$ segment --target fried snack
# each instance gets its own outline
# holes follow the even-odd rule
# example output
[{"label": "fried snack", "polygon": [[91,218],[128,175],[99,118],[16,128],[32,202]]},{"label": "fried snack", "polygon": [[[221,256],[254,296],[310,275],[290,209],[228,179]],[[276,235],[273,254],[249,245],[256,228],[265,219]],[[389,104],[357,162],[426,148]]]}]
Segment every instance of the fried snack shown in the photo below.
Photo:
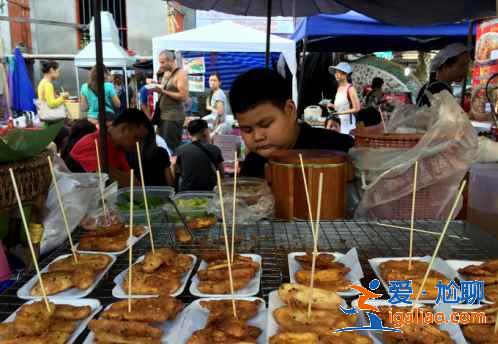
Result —
[{"label": "fried snack", "polygon": [[56,261],[52,263],[48,266],[48,272],[68,271],[72,271],[83,268],[84,269],[93,270],[99,272],[105,270],[112,260],[111,256],[99,254],[77,254],[78,263],[75,262],[73,256],[71,255],[65,258]]},{"label": "fried snack", "polygon": [[320,344],[370,344],[374,341],[369,337],[361,335],[355,332],[343,332],[339,333],[331,332],[326,335],[320,337]]},{"label": "fried snack", "polygon": [[284,332],[271,337],[269,343],[272,344],[320,344],[319,338],[317,334],[309,332]]},{"label": "fried snack", "polygon": [[[229,273],[228,268],[221,270],[198,270],[198,277],[200,281],[225,281],[229,279]],[[232,277],[235,279],[246,279],[250,280],[255,276],[256,272],[251,266],[247,268],[243,268],[237,269],[232,270]]]},{"label": "fried snack", "polygon": [[[51,313],[48,311],[44,302],[40,301],[32,304],[27,304],[22,306],[20,310],[17,312],[16,317],[13,323],[14,323],[15,332],[20,335],[31,336],[38,335],[48,330],[50,323]],[[48,303],[52,311],[55,307],[53,303]]]},{"label": "fried snack", "polygon": [[101,332],[118,335],[118,336],[129,337],[161,338],[163,333],[161,329],[154,327],[142,322],[100,319],[98,320],[91,320],[88,327],[98,335]]},{"label": "fried snack", "polygon": [[498,302],[498,284],[494,284],[494,285],[485,286],[485,296],[487,300],[494,302]]},{"label": "fried snack", "polygon": [[[308,306],[309,298],[312,289],[307,286],[297,284],[283,283],[278,290],[278,294],[281,300],[288,305],[303,308]],[[313,300],[312,309],[330,310],[337,310],[342,301],[342,299],[334,292],[318,288],[313,288]]]},{"label": "fried snack", "polygon": [[486,261],[479,265],[470,265],[466,267],[459,269],[458,272],[463,275],[470,280],[478,280],[483,281],[485,285],[489,285],[498,284],[498,259],[496,260],[490,260]]},{"label": "fried snack", "polygon": [[[254,266],[255,268],[259,268],[259,265],[256,263],[254,263],[251,257],[248,257],[239,255],[235,255],[234,259],[231,265],[233,269],[234,268],[250,266]],[[211,270],[227,268],[228,267],[228,263],[226,259],[226,253],[225,255],[225,259],[213,260],[208,262],[208,269],[212,269]]]},{"label": "fried snack", "polygon": [[147,322],[162,322],[168,320],[174,319],[183,308],[183,304],[181,301],[166,295],[162,295],[157,298],[139,299],[131,300],[132,306],[132,312],[128,312],[128,300],[123,300],[112,304],[110,308],[106,310],[102,313],[101,318],[105,319],[120,320]]},{"label": "fried snack", "polygon": [[[333,291],[344,291],[351,282],[344,277],[345,273],[350,269],[346,268],[343,270],[329,269],[319,270],[315,271],[314,286],[320,288]],[[310,285],[311,277],[311,270],[301,270],[296,272],[295,277],[297,283],[306,285]]]},{"label": "fried snack", "polygon": [[16,332],[15,327],[13,322],[9,322],[7,323],[0,323],[0,343],[1,341],[1,340],[5,340],[12,339],[16,337]]},{"label": "fried snack", "polygon": [[193,237],[192,236],[187,230],[182,227],[178,227],[176,228],[175,229],[175,237],[177,242],[184,243],[189,243],[193,241]]},{"label": "fried snack", "polygon": [[285,306],[274,310],[273,315],[281,330],[285,332],[295,331],[296,332],[310,332],[315,333],[321,336],[328,334],[338,328],[352,326],[356,320],[356,317],[346,317],[339,310],[335,311],[325,310],[314,310],[309,318],[308,317],[307,309],[290,308],[290,307]]},{"label": "fried snack", "polygon": [[99,227],[93,230],[88,230],[83,234],[84,236],[93,237],[112,237],[123,233],[126,229],[124,225],[120,223],[116,223],[108,226],[103,227]]},{"label": "fried snack", "polygon": [[250,337],[234,337],[220,329],[213,327],[208,327],[194,332],[191,338],[187,342],[187,344],[209,344],[213,343],[226,344],[240,344],[257,343],[257,337],[259,337],[261,331],[258,327],[250,326],[246,325],[248,329],[246,330]]},{"label": "fried snack", "polygon": [[[211,300],[209,301],[200,301],[200,305],[204,308],[208,309],[209,313],[208,324],[212,322],[227,319],[233,319],[232,300]],[[260,300],[257,299],[253,301],[243,300],[235,300],[238,320],[247,320],[251,319],[255,317],[261,304]]]},{"label": "fried snack", "polygon": [[494,325],[490,324],[474,324],[468,325],[463,327],[463,332],[464,336],[468,341],[469,343],[474,344],[498,344],[498,336],[494,332]]},{"label": "fried snack", "polygon": [[174,264],[177,254],[174,249],[168,248],[159,248],[155,250],[155,254],[150,251],[146,253],[143,262],[143,268],[142,268],[144,272],[152,272],[158,268],[163,265],[169,266]]},{"label": "fried snack", "polygon": [[90,316],[91,312],[91,306],[84,306],[80,307],[68,305],[61,305],[57,304],[59,305],[55,305],[55,311],[52,316],[59,319],[70,320],[81,320]]},{"label": "fried snack", "polygon": [[[340,268],[344,267],[344,264],[338,262],[334,262],[335,258],[333,254],[325,253],[321,253],[316,256],[315,267],[317,269],[327,269]],[[307,252],[303,255],[297,255],[293,258],[300,264],[303,269],[311,269],[312,261],[312,252]]]},{"label": "fried snack", "polygon": [[[209,263],[219,260],[223,260],[226,259],[226,252],[221,250],[207,250],[200,254],[201,259]],[[233,258],[239,257],[239,255],[235,255],[237,256]]]},{"label": "fried snack", "polygon": [[[167,294],[172,294],[181,286],[181,282],[177,275],[170,276],[168,279],[154,273],[144,273],[140,271],[136,267],[132,267],[133,271],[132,276],[132,293],[138,295],[156,295],[164,293]],[[129,279],[128,281],[129,274],[126,272],[122,286],[123,290],[128,294]]]},{"label": "fried snack", "polygon": [[65,344],[70,337],[70,333],[60,332],[47,332],[37,336],[20,336],[7,340],[0,340],[0,344]]},{"label": "fried snack", "polygon": [[87,269],[79,269],[72,272],[71,279],[74,286],[75,287],[81,290],[87,289],[88,288],[92,286],[92,285],[95,281],[97,277],[97,272],[93,270]]},{"label": "fried snack", "polygon": [[[200,281],[198,285],[198,290],[203,293],[208,294],[226,294],[231,293],[229,280],[221,281],[214,281],[206,280],[204,281]],[[251,279],[233,279],[233,287],[234,291],[236,291],[244,288],[250,283]]]},{"label": "fried snack", "polygon": [[83,236],[80,238],[79,247],[80,250],[93,251],[112,252],[116,252],[121,251],[127,248],[127,242],[129,237],[129,233],[123,232],[117,236],[109,237]]},{"label": "fried snack", "polygon": [[[69,289],[73,287],[74,285],[72,278],[72,273],[64,272],[49,272],[47,273],[42,273],[42,277],[45,290],[47,295],[51,295],[56,294]],[[31,296],[39,296],[43,295],[40,284],[38,280],[31,290]]]},{"label": "fried snack", "polygon": [[208,216],[206,216],[194,218],[186,221],[188,226],[192,229],[194,230],[203,229],[207,229],[216,224],[217,220],[216,216],[212,215]]},{"label": "fried snack", "polygon": [[60,332],[67,333],[71,334],[76,328],[77,322],[75,321],[58,319],[52,318],[50,322],[49,332]]},{"label": "fried snack", "polygon": [[[138,237],[144,234],[145,232],[145,227],[141,225],[135,225],[133,226],[133,230],[132,232],[133,236]],[[127,233],[129,233],[129,226],[127,225],[125,226]]]}]

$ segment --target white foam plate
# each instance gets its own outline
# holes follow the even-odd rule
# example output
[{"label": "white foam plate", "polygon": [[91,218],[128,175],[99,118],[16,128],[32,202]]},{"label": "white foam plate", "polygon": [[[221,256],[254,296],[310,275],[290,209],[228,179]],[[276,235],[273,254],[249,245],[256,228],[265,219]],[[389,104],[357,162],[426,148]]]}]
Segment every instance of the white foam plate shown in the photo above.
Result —
[{"label": "white foam plate", "polygon": [[[358,256],[356,248],[352,248],[345,254],[337,252],[319,252],[321,253],[332,254],[336,258],[335,261],[342,263],[347,267],[352,270],[346,274],[346,278],[354,285],[361,285],[360,279],[364,277],[360,262]],[[305,255],[305,252],[293,252],[288,254],[288,261],[290,281],[292,283],[297,283],[295,279],[295,275],[297,271],[301,270],[301,264],[294,258],[297,256]],[[338,295],[342,297],[353,297],[360,294],[357,290],[348,289],[347,291],[337,292]]]},{"label": "white foam plate", "polygon": [[[266,343],[269,343],[270,338],[275,335],[279,333],[279,326],[274,317],[273,316],[273,312],[277,309],[286,305],[279,297],[278,292],[279,291],[275,290],[270,292],[269,296],[268,313],[267,319],[266,338]],[[367,332],[368,336],[371,337],[375,344],[381,344],[382,342],[378,340]],[[347,307],[347,303],[343,300],[341,304],[343,307]],[[346,317],[349,315],[343,315]]]},{"label": "white foam plate", "polygon": [[[260,267],[255,276],[249,283],[245,288],[235,291],[235,296],[240,297],[247,297],[256,295],[259,291],[260,287],[261,274],[262,266],[262,259],[260,255],[254,254],[240,254],[243,256],[252,258],[252,260],[260,265]],[[192,295],[200,297],[206,297],[210,298],[223,297],[227,296],[229,294],[205,294],[198,290],[199,280],[196,273],[192,279],[192,281],[189,290]],[[203,260],[200,265],[198,270],[202,270],[207,269],[208,263]]]},{"label": "white foam plate", "polygon": [[[77,326],[71,336],[65,344],[69,344],[73,343],[84,330],[90,321],[102,308],[99,300],[93,299],[51,299],[50,301],[56,304],[61,304],[81,307],[82,306],[90,306],[92,311],[90,315],[86,319],[80,320]],[[17,313],[20,309],[19,307],[15,312],[11,314],[8,318],[3,321],[3,323],[6,323],[14,321]],[[42,299],[36,300],[30,300],[24,304],[30,304]]]},{"label": "white foam plate", "polygon": [[[468,280],[466,277],[458,272],[459,269],[464,268],[471,265],[479,265],[485,262],[483,261],[461,260],[446,260],[446,262],[454,271],[454,272],[459,280]],[[484,297],[483,303],[492,304],[495,302],[490,301],[485,298]]]},{"label": "white foam plate", "polygon": [[[387,261],[392,260],[408,260],[408,257],[388,257],[384,258],[373,258],[368,260],[375,274],[387,292],[388,292],[389,288],[388,281],[385,281],[381,274],[380,269],[380,264]],[[435,261],[433,265],[432,270],[442,273],[448,280],[453,280],[458,277],[456,273],[443,259],[436,257]],[[431,258],[430,256],[425,256],[423,257],[412,257],[413,260],[427,262],[429,265]],[[427,304],[434,304],[437,299],[428,299],[424,300],[418,300],[422,303]],[[416,294],[411,297],[415,298]],[[388,293],[391,296],[393,295]]]},{"label": "white foam plate", "polygon": [[129,247],[134,245],[135,244],[147,235],[149,231],[147,226],[144,226],[145,230],[143,234],[137,237],[133,236],[130,238],[128,238],[127,244],[126,248],[120,251],[115,252],[99,251],[90,251],[80,250],[78,249],[79,245],[79,243],[75,245],[76,250],[80,253],[106,253],[106,254],[118,256],[126,252],[127,252]]},{"label": "white foam plate", "polygon": [[[116,260],[115,256],[104,253],[98,253],[98,254],[110,256],[111,257],[111,261],[105,270],[98,274],[93,284],[89,288],[82,290],[73,287],[69,289],[53,295],[49,295],[48,298],[68,298],[73,299],[86,297],[88,295],[93,291],[100,281],[107,273]],[[25,300],[41,298],[39,296],[32,296],[30,292],[39,279],[36,273],[32,278],[23,285],[17,292],[17,296],[22,299],[27,299]],[[64,258],[71,256],[73,254],[67,254],[58,257],[54,259],[51,263],[41,270],[41,273],[48,272],[48,268],[50,264]],[[92,254],[90,253],[84,253],[87,254]]]},{"label": "white foam plate", "polygon": [[[128,272],[128,268],[116,276],[113,281],[116,284],[112,291],[112,294],[115,298],[124,299],[128,298],[128,293],[123,290],[122,285]],[[181,286],[173,293],[169,296],[175,297],[183,293],[183,292],[197,261],[197,257],[195,255],[187,254],[193,259],[191,267],[188,272],[184,273],[181,282]],[[160,295],[146,295],[132,294],[131,298],[144,298],[157,297]],[[135,264],[139,263],[143,261],[145,256],[143,255],[136,260]]]},{"label": "white foam plate", "polygon": [[[187,342],[194,332],[198,330],[203,329],[206,325],[209,313],[209,311],[200,305],[200,301],[204,301],[226,299],[231,299],[227,297],[221,298],[205,298],[196,300],[186,307],[177,326],[173,330],[170,336],[171,339],[170,343],[181,344],[187,343]],[[246,322],[250,325],[258,327],[263,331],[259,337],[257,343],[262,344],[268,343],[265,340],[266,336],[265,332],[266,328],[267,313],[264,300],[254,297],[237,297],[236,300],[244,300],[253,301],[257,299],[263,301],[255,317]]]},{"label": "white foam plate", "polygon": [[[161,338],[161,343],[177,343],[174,337],[172,336],[173,330],[178,324],[185,309],[180,313],[179,313],[175,319],[171,321],[171,320],[160,323],[154,323],[154,326],[159,328],[163,330],[163,335]],[[82,344],[93,344],[95,341],[95,333],[91,330]],[[104,311],[110,308],[112,304],[109,304],[104,310]]]}]

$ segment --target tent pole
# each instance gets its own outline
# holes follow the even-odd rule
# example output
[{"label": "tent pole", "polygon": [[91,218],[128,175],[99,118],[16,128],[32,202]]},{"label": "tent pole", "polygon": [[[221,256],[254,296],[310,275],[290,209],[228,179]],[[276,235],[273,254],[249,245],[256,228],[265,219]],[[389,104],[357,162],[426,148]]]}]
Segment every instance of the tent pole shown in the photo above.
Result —
[{"label": "tent pole", "polygon": [[[473,29],[473,21],[469,19],[469,26],[467,38],[467,49],[469,52],[472,51],[472,47]],[[465,77],[462,83],[462,87],[460,103],[461,107],[465,106],[464,105],[465,97],[465,92],[467,84],[467,82],[468,70],[465,75]],[[498,0],[497,0],[497,4],[498,2]]]},{"label": "tent pole", "polygon": [[126,97],[126,107],[129,108],[129,93],[128,86],[127,69],[125,65],[123,69],[124,71],[124,77]]},{"label": "tent pole", "polygon": [[101,16],[102,0],[94,0],[94,4],[95,12],[94,16],[95,34],[96,57],[97,79],[97,90],[99,109],[98,121],[99,123],[99,142],[100,155],[102,159],[102,172],[108,172],[108,166],[107,133],[105,110],[104,76],[103,52],[102,47],[102,37]]},{"label": "tent pole", "polygon": [[298,101],[299,99],[298,109],[300,109],[299,114],[304,113],[303,95],[304,85],[304,77],[305,63],[305,59],[307,48],[307,36],[305,35],[303,39],[303,45],[301,63],[301,69],[299,79],[299,86]]},{"label": "tent pole", "polygon": [[76,83],[77,89],[76,87],[76,92],[78,96],[78,102],[80,98],[79,78],[78,71],[79,71],[77,66],[75,64],[75,71]]},{"label": "tent pole", "polygon": [[266,45],[265,64],[266,68],[269,68],[270,62],[270,41],[271,27],[272,7],[272,0],[267,0],[267,17],[266,38]]}]

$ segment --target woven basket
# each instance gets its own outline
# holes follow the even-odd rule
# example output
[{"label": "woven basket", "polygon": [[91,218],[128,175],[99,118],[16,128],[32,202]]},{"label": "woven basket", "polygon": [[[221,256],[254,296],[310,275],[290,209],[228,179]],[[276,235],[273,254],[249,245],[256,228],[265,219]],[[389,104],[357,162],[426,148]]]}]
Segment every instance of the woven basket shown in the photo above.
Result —
[{"label": "woven basket", "polygon": [[[356,135],[356,146],[374,149],[394,148],[401,150],[407,150],[413,148],[420,140],[424,134],[389,134],[391,133],[373,134],[360,133]],[[415,219],[435,219],[441,216],[438,212],[448,193],[448,185],[435,185],[417,190],[416,198]],[[412,199],[412,193],[394,201],[379,205],[369,210],[369,215],[375,218],[382,219],[410,219],[411,215]],[[446,169],[451,168],[451,152],[443,152],[439,154],[422,160],[427,172],[436,176]],[[385,183],[387,189],[391,183],[396,184],[400,179],[404,179],[411,183],[413,180],[413,169],[408,169],[405,175],[396,177],[391,179],[387,178],[383,178],[379,183]]]},{"label": "woven basket", "polygon": [[29,202],[41,197],[46,197],[51,183],[51,175],[47,158],[50,153],[45,151],[35,157],[9,164],[0,164],[0,210],[5,210],[17,205],[17,201],[9,172],[9,168],[13,169],[22,202]]}]

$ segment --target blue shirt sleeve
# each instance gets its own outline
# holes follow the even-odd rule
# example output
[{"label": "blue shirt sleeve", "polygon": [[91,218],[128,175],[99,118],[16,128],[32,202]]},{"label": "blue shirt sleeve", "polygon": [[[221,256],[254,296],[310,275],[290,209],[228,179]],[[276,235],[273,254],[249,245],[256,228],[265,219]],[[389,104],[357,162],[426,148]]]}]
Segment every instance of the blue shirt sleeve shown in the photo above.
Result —
[{"label": "blue shirt sleeve", "polygon": [[144,85],[140,90],[140,103],[143,104],[148,104],[148,90]]}]

